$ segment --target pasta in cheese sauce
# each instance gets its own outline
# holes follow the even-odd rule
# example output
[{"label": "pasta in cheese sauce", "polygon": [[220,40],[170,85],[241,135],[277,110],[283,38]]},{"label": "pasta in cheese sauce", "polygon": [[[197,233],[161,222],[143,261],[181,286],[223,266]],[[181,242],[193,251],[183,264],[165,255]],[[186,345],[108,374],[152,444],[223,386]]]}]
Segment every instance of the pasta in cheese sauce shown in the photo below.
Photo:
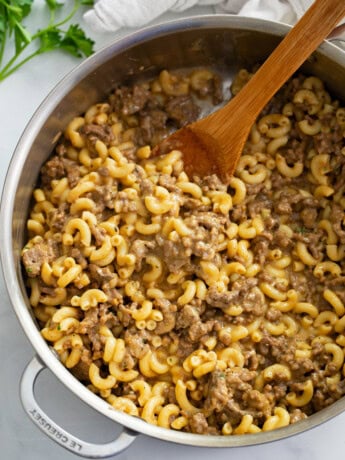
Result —
[{"label": "pasta in cheese sauce", "polygon": [[[199,117],[199,101],[206,98],[216,104],[222,99],[222,83],[212,70],[200,69],[190,74],[164,71],[154,81],[116,89],[107,101],[94,105],[70,122],[54,154],[42,168],[27,223],[28,241],[22,252],[30,301],[44,338],[54,347],[64,365],[92,391],[114,407],[165,428],[203,434],[238,435],[270,430],[293,424],[341,398],[345,392],[344,348],[345,344],[345,195],[345,109],[331,97],[318,77],[299,75],[290,80],[264,110],[254,126],[229,187],[224,186],[216,177],[190,177],[184,172],[181,151],[174,150],[164,156],[152,159],[151,147],[173,130]],[[231,89],[235,95],[252,75],[242,69],[235,78]]]}]

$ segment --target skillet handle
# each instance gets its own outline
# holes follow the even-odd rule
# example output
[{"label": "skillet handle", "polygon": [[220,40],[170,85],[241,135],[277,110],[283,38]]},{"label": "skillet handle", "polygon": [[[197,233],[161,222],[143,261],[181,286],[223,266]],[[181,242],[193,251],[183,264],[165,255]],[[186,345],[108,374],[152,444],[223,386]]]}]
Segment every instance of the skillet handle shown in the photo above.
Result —
[{"label": "skillet handle", "polygon": [[126,428],[124,428],[117,439],[105,444],[95,444],[84,441],[69,433],[53,421],[41,408],[37,402],[35,397],[34,390],[35,382],[38,376],[46,367],[36,355],[29,363],[25,369],[20,384],[20,395],[23,407],[29,417],[46,435],[66,449],[84,458],[99,459],[108,458],[117,455],[130,446],[132,442],[137,438],[137,433]]}]

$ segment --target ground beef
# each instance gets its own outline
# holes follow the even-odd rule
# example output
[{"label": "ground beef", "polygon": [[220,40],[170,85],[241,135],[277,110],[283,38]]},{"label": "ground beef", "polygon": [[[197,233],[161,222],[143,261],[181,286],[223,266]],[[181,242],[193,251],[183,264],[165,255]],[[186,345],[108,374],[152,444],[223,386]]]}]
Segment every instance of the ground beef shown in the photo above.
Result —
[{"label": "ground beef", "polygon": [[67,218],[69,210],[69,206],[65,203],[61,203],[59,207],[49,212],[48,217],[51,227],[57,232],[61,232],[65,225]]},{"label": "ground beef", "polygon": [[329,154],[330,152],[334,152],[337,143],[339,143],[342,139],[343,135],[342,131],[338,125],[335,129],[328,133],[326,132],[322,132],[318,134],[313,137],[314,144],[314,148],[315,148],[318,154]]},{"label": "ground beef", "polygon": [[248,184],[246,187],[246,192],[249,197],[251,196],[253,197],[261,194],[259,193],[265,189],[265,184],[261,183],[257,184]]},{"label": "ground beef", "polygon": [[110,209],[114,209],[114,202],[117,192],[112,186],[108,185],[104,185],[98,186],[92,192],[86,193],[85,197],[92,199],[96,204],[96,209],[93,210],[96,214],[101,213],[106,208]]},{"label": "ground beef", "polygon": [[143,179],[140,183],[140,190],[142,195],[144,196],[153,194],[153,186],[152,182],[148,179]]},{"label": "ground beef", "polygon": [[203,179],[197,178],[197,181],[201,182],[200,183],[200,185],[203,191],[206,192],[210,190],[219,190],[224,191],[227,187],[222,183],[217,175],[213,174],[213,175],[208,176],[201,178]]},{"label": "ground beef", "polygon": [[336,172],[335,176],[337,176],[333,179],[333,183],[332,185],[335,191],[339,191],[344,184],[345,168],[345,162],[344,164],[345,159],[344,155],[339,155],[335,157],[336,161],[334,161],[334,163],[333,167],[335,172]]},{"label": "ground beef", "polygon": [[[294,356],[295,349],[295,345],[289,342],[285,336],[279,336],[275,337],[265,333],[261,341],[258,345],[258,351],[261,355],[265,357],[268,365],[272,364],[272,362],[286,362],[287,358],[289,360],[291,356]],[[285,374],[283,378],[285,381]]]},{"label": "ground beef", "polygon": [[207,434],[208,432],[208,424],[205,416],[202,412],[198,412],[198,413],[192,415],[189,420],[189,424],[191,432],[197,434]]},{"label": "ground beef", "polygon": [[211,286],[208,290],[208,292],[205,300],[210,306],[225,309],[229,307],[236,296],[236,293],[235,293],[228,291],[223,292],[219,292],[216,286]]},{"label": "ground beef", "polygon": [[214,325],[214,321],[203,322],[201,321],[196,321],[191,324],[188,331],[188,335],[192,343],[197,343],[201,341],[202,337],[209,333],[211,331],[212,331]]},{"label": "ground beef", "polygon": [[253,382],[256,376],[256,373],[247,369],[243,368],[236,368],[231,369],[227,369],[225,375],[227,385],[234,390],[240,390],[246,388],[246,384],[249,382]]},{"label": "ground beef", "polygon": [[[219,390],[221,387],[221,392],[212,394],[219,396],[218,401],[214,398],[213,402],[219,406],[223,401],[222,396],[225,396],[226,390],[228,395],[225,406],[222,407],[223,415],[222,419],[231,422],[232,426],[238,425],[245,414],[250,414],[257,421],[263,417],[264,412],[269,413],[268,408],[269,404],[263,395],[259,397],[253,387],[256,372],[240,368],[234,368],[232,369],[228,369],[223,373],[219,374],[219,378],[224,378],[227,391],[223,386],[219,386]],[[218,385],[223,385],[222,383],[218,383]]]},{"label": "ground beef", "polygon": [[332,208],[330,218],[334,230],[338,237],[339,237],[341,244],[345,244],[345,232],[344,223],[345,215],[344,211],[340,205],[336,204],[332,204]]},{"label": "ground beef", "polygon": [[318,214],[316,209],[314,208],[305,208],[300,212],[301,218],[305,227],[310,229],[314,228],[317,217]]},{"label": "ground beef", "polygon": [[74,161],[67,159],[63,159],[65,169],[67,176],[69,187],[72,188],[76,186],[81,176],[80,170],[77,163]]},{"label": "ground beef", "polygon": [[114,111],[120,113],[125,116],[132,115],[137,113],[144,108],[150,97],[150,94],[147,88],[143,85],[134,85],[132,88],[128,87],[121,87],[116,89],[112,98],[111,99]]},{"label": "ground beef", "polygon": [[257,279],[253,278],[239,278],[239,280],[235,281],[232,285],[231,291],[219,292],[215,286],[211,286],[208,290],[208,293],[205,300],[210,306],[219,308],[226,309],[233,305],[234,306],[240,305],[243,309],[243,311],[258,316],[262,315],[265,307],[265,300],[260,290],[255,287],[257,283]]},{"label": "ground beef", "polygon": [[292,182],[292,179],[289,177],[283,176],[276,170],[274,170],[271,175],[270,180],[271,178],[272,188],[276,190],[280,190],[284,187],[288,185]]},{"label": "ground beef", "polygon": [[294,238],[299,241],[301,241],[305,243],[312,256],[316,259],[320,261],[323,255],[323,247],[324,249],[323,238],[324,234],[321,230],[309,231],[308,232],[303,229],[303,233],[298,233],[298,232],[294,234]]},{"label": "ground beef", "polygon": [[229,392],[228,388],[226,384],[225,376],[224,372],[218,371],[214,371],[209,381],[208,388],[208,393],[205,402],[205,407],[206,411],[213,412],[213,411],[220,412],[226,405],[228,401],[229,397]]},{"label": "ground beef", "polygon": [[253,247],[254,253],[255,255],[254,260],[255,262],[260,264],[260,266],[263,266],[265,262],[270,244],[270,242],[265,238],[260,237],[255,240]]},{"label": "ground beef", "polygon": [[137,210],[137,205],[136,201],[131,200],[126,192],[119,191],[116,195],[115,200],[116,200],[115,209],[116,212],[119,213],[123,212],[124,213],[135,212],[136,214]]},{"label": "ground beef", "polygon": [[305,358],[295,359],[295,356],[289,363],[290,367],[293,372],[294,378],[299,379],[305,376],[305,374],[309,374],[310,372],[314,370],[315,367],[313,361],[308,358]]},{"label": "ground beef", "polygon": [[282,215],[286,214],[288,215],[292,213],[292,207],[290,203],[288,202],[287,198],[285,198],[283,199],[278,201],[275,205],[274,209],[277,214]]},{"label": "ground beef", "polygon": [[305,149],[306,149],[305,143],[301,143],[295,140],[291,141],[291,146],[283,151],[283,155],[287,163],[287,164],[292,166],[296,163],[299,162],[303,162],[304,160]]},{"label": "ground beef", "polygon": [[167,333],[173,330],[175,326],[176,322],[176,309],[177,311],[176,305],[172,304],[166,299],[156,299],[155,304],[163,314],[163,320],[158,323],[155,329],[155,333],[159,335]]},{"label": "ground beef", "polygon": [[266,383],[263,389],[263,393],[266,399],[270,402],[272,406],[276,405],[285,400],[285,397],[288,390],[288,386],[285,382],[286,378],[284,374],[276,374],[275,379],[270,382],[271,383]]},{"label": "ground beef", "polygon": [[99,312],[97,308],[91,308],[85,312],[84,319],[80,323],[78,330],[78,333],[87,335],[92,345],[92,351],[101,351],[104,338],[99,334],[99,326],[100,328],[99,319]]},{"label": "ground beef", "polygon": [[[88,265],[88,261],[87,260],[84,256],[79,248],[74,247],[70,249],[69,255],[74,258],[77,263],[84,269],[88,267],[90,270],[90,268],[92,265],[93,264]],[[99,268],[98,265],[97,268]]]},{"label": "ground beef", "polygon": [[200,112],[200,110],[198,106],[193,100],[190,96],[177,96],[172,98],[167,102],[166,106],[166,110],[169,118],[170,118],[177,122],[179,127],[184,126],[196,120]]},{"label": "ground beef", "polygon": [[203,205],[200,201],[196,199],[190,198],[185,197],[183,200],[183,209],[184,207],[187,212],[190,211],[192,211],[197,209],[198,211],[203,212],[207,211],[207,206]]},{"label": "ground beef", "polygon": [[272,197],[267,197],[269,196],[264,193],[260,193],[258,197],[255,197],[255,199],[249,198],[246,203],[249,216],[253,218],[261,214],[262,210],[269,210],[271,209],[273,205],[272,201]]},{"label": "ground beef", "polygon": [[51,187],[51,180],[57,180],[63,178],[65,175],[65,169],[64,162],[62,158],[58,156],[54,156],[49,160],[45,164],[41,169],[41,174],[40,174],[43,187],[44,186]]},{"label": "ground beef", "polygon": [[176,352],[176,356],[180,359],[183,360],[187,358],[196,348],[197,344],[191,342],[191,341],[188,335],[184,330],[183,332],[179,337],[179,346]]},{"label": "ground beef", "polygon": [[58,258],[60,254],[59,253],[59,247],[56,241],[51,239],[45,240],[42,239],[34,244],[31,248],[24,249],[22,259],[26,272],[29,277],[34,278],[40,275],[42,264],[45,262],[49,263]]},{"label": "ground beef", "polygon": [[99,267],[98,265],[92,264],[88,264],[88,270],[90,274],[90,278],[96,283],[96,286],[103,287],[103,285],[107,283],[111,280],[114,279],[115,274],[108,268],[110,267]]},{"label": "ground beef", "polygon": [[149,350],[150,348],[148,344],[148,335],[145,330],[138,333],[130,333],[128,330],[125,332],[124,339],[127,347],[131,355],[136,358],[139,359],[143,358]]},{"label": "ground beef", "polygon": [[245,204],[241,204],[239,205],[235,205],[231,211],[230,214],[230,220],[236,223],[240,223],[246,220],[247,214],[246,208]]},{"label": "ground beef", "polygon": [[[166,127],[168,119],[168,115],[165,111],[158,109],[154,109],[144,113],[140,118],[140,125],[142,139],[142,143],[151,144],[156,144],[160,138],[163,138],[167,133],[167,129]],[[157,132],[161,134],[158,139]]]},{"label": "ground beef", "polygon": [[268,321],[275,322],[282,318],[282,312],[272,307],[268,309],[265,316],[266,317]]},{"label": "ground beef", "polygon": [[176,318],[176,329],[182,329],[189,328],[193,323],[201,321],[200,320],[200,318],[199,313],[195,307],[191,305],[187,304],[188,305],[184,305],[182,309],[177,313]]},{"label": "ground beef", "polygon": [[137,239],[132,242],[130,249],[130,252],[135,255],[136,259],[136,267],[135,267],[137,271],[140,271],[142,267],[142,262],[145,258],[155,246],[155,243],[152,241],[143,240],[139,239]]},{"label": "ground beef", "polygon": [[173,193],[175,194],[181,195],[180,191],[176,185],[176,178],[171,176],[167,174],[161,174],[158,180],[159,185],[160,185],[164,187],[171,192],[175,192]]},{"label": "ground beef", "polygon": [[[189,235],[182,238],[182,246],[186,249],[185,253],[188,257],[192,254],[199,257],[203,260],[212,260],[215,256],[214,244],[211,244],[215,241],[217,232],[217,227],[213,227],[213,228],[209,230],[202,225],[198,225],[201,221],[193,222],[186,218],[186,223],[193,228],[193,232]],[[210,226],[213,222],[209,222]]]},{"label": "ground beef", "polygon": [[308,416],[299,409],[295,409],[291,412],[290,417],[290,423],[292,424],[304,419]]},{"label": "ground beef", "polygon": [[253,389],[246,392],[243,396],[243,400],[249,411],[254,414],[254,418],[259,419],[263,417],[267,417],[271,414],[272,408],[272,404],[266,396],[257,390]]},{"label": "ground beef", "polygon": [[93,146],[97,140],[100,140],[106,144],[110,145],[114,137],[111,130],[111,127],[105,124],[106,125],[90,124],[92,123],[83,125],[80,129],[81,134],[85,135],[89,142]]},{"label": "ground beef", "polygon": [[85,348],[82,353],[81,359],[76,366],[74,366],[71,370],[72,374],[79,380],[83,382],[89,382],[89,368],[92,361],[90,354]]},{"label": "ground beef", "polygon": [[183,254],[182,245],[177,245],[170,241],[164,240],[163,242],[162,249],[164,253],[168,257],[167,262],[167,266],[169,271],[173,273],[177,273],[183,266],[189,263],[189,257]]},{"label": "ground beef", "polygon": [[125,354],[121,363],[121,368],[124,370],[128,370],[133,369],[137,361],[138,360],[134,358],[128,350],[126,350]]},{"label": "ground beef", "polygon": [[293,241],[291,237],[284,231],[278,230],[278,231],[274,233],[273,242],[274,240],[274,245],[280,248],[285,249],[291,247],[291,246],[293,243]]}]

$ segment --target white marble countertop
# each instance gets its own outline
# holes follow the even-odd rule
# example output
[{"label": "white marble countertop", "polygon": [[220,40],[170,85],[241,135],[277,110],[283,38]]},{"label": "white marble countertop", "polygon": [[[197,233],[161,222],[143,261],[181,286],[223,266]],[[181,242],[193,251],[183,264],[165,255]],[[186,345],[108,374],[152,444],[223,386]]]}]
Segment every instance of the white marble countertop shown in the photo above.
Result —
[{"label": "white marble countertop", "polygon": [[[44,460],[77,459],[75,455],[64,450],[39,431],[25,415],[19,399],[19,381],[25,366],[33,356],[34,352],[18,322],[12,308],[1,275],[0,280],[0,347],[3,359],[0,374],[0,441],[1,451],[0,458],[4,460]],[[161,442],[145,436],[139,436],[129,449],[118,456],[119,460],[138,458],[144,460],[163,458],[167,460],[182,458],[186,460],[206,460],[213,456],[219,460],[231,459],[252,460],[278,459],[283,460],[323,460],[327,458],[338,459],[344,458],[345,446],[344,428],[345,424],[345,413],[319,427],[305,433],[283,441],[254,447],[223,449],[195,448]],[[0,85],[0,187],[2,187],[8,165],[17,142],[25,126],[36,109],[49,92],[64,75],[78,64],[77,60],[62,53],[54,52],[49,54],[40,56],[14,74]],[[37,395],[42,405],[52,417],[65,428],[83,439],[98,442],[106,442],[112,439],[116,430],[114,423],[84,405],[61,384],[46,370],[37,383]],[[112,35],[97,37],[96,47],[97,49],[114,39],[128,32],[128,30]],[[188,15],[212,12],[211,7],[189,9]],[[175,14],[165,14],[159,21],[182,16]],[[39,23],[40,10],[32,21]]]}]

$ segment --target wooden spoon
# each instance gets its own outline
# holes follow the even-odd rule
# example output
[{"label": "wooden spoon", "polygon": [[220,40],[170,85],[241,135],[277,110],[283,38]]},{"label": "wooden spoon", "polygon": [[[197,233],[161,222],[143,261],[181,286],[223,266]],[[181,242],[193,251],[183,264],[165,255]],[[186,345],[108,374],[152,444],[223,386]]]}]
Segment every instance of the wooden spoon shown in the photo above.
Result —
[{"label": "wooden spoon", "polygon": [[190,177],[197,175],[201,177],[215,173],[226,185],[234,172],[250,130],[256,119],[266,104],[289,78],[322,42],[345,15],[345,0],[316,0],[299,21],[291,30],[242,90],[222,108],[199,120],[178,130],[153,149],[153,155],[166,153],[170,150],[177,149],[182,150],[185,170]]}]

